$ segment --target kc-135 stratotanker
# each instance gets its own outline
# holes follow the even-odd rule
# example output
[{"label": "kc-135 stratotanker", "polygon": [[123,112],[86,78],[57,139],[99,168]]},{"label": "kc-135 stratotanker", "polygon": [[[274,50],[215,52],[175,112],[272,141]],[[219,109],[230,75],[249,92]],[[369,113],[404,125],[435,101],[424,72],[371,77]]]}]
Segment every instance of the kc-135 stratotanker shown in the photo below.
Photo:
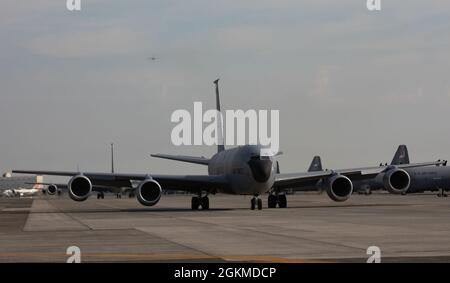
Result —
[{"label": "kc-135 stratotanker", "polygon": [[[287,207],[286,190],[298,191],[307,190],[314,186],[318,190],[325,190],[330,198],[335,201],[346,201],[353,193],[353,181],[376,178],[381,178],[386,188],[392,192],[403,192],[410,183],[410,175],[404,170],[409,168],[438,165],[444,161],[440,161],[347,169],[302,172],[296,173],[280,173],[277,155],[269,156],[261,155],[261,151],[264,147],[260,145],[245,145],[227,149],[222,145],[218,145],[218,151],[211,158],[158,154],[152,154],[156,157],[208,166],[208,175],[174,175],[107,173],[31,170],[13,170],[14,173],[34,174],[71,177],[68,182],[67,187],[70,198],[76,201],[85,201],[93,191],[103,191],[107,188],[134,188],[137,199],[143,206],[154,206],[160,201],[163,190],[186,191],[194,194],[191,200],[191,208],[195,210],[200,208],[209,209],[209,195],[219,193],[254,196],[251,200],[251,209],[262,209],[261,195],[268,193],[268,208],[283,208]],[[217,109],[220,113],[220,104],[218,79],[215,83]]]}]

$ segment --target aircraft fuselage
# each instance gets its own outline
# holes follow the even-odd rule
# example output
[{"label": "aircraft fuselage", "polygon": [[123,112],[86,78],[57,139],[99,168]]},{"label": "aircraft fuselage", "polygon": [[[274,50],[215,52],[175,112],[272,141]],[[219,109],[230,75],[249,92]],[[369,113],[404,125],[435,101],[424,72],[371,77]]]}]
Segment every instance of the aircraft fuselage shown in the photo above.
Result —
[{"label": "aircraft fuselage", "polygon": [[268,192],[273,186],[275,180],[276,164],[273,157],[260,156],[260,151],[261,147],[256,145],[247,145],[219,152],[212,157],[208,167],[208,175],[224,175],[230,183],[229,187],[221,192],[232,194],[251,195],[259,195]]}]

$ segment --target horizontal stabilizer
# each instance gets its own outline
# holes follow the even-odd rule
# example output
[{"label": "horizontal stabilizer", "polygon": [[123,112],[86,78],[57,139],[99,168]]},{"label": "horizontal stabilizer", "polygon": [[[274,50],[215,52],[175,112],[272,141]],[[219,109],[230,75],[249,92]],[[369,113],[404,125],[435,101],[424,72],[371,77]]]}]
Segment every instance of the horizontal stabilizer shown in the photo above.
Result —
[{"label": "horizontal stabilizer", "polygon": [[408,151],[406,145],[399,145],[397,150],[391,163],[391,165],[395,165],[408,164],[410,163]]},{"label": "horizontal stabilizer", "polygon": [[177,155],[157,154],[151,154],[152,157],[160,158],[165,159],[173,160],[178,161],[191,163],[204,165],[208,165],[210,160],[204,157],[199,157],[185,156]]}]

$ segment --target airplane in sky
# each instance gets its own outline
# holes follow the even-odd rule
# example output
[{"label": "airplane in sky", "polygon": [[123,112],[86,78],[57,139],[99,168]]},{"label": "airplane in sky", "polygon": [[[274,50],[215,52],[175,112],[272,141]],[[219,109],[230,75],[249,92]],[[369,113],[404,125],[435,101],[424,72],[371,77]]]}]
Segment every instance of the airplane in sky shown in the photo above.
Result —
[{"label": "airplane in sky", "polygon": [[[409,184],[409,180],[406,176],[405,168],[421,167],[435,165],[440,162],[431,162],[347,169],[316,171],[283,174],[279,172],[279,164],[276,159],[277,155],[261,156],[262,145],[246,145],[233,148],[225,149],[224,145],[217,145],[217,153],[210,158],[161,154],[155,154],[151,156],[207,166],[208,175],[176,175],[108,173],[55,171],[33,170],[13,170],[14,173],[49,175],[71,177],[67,184],[70,197],[76,201],[84,201],[95,191],[102,187],[133,188],[133,183],[138,183],[136,190],[137,201],[145,206],[152,206],[158,203],[164,190],[186,191],[195,195],[191,198],[191,209],[196,210],[201,208],[206,210],[210,208],[209,195],[217,193],[240,195],[253,195],[250,206],[252,210],[256,209],[262,209],[262,202],[261,195],[268,193],[268,207],[287,208],[286,190],[302,190],[320,181],[320,185],[333,201],[345,201],[350,197],[353,191],[353,181],[381,176],[389,186],[396,190],[402,189]],[[214,81],[216,93],[216,108],[220,112],[220,104],[218,80]]]}]

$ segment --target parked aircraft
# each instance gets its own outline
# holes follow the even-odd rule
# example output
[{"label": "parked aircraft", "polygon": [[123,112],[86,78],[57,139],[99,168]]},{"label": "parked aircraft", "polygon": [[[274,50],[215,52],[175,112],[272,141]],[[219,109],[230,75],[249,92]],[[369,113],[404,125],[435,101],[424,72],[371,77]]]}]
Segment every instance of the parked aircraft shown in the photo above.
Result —
[{"label": "parked aircraft", "polygon": [[[370,179],[360,180],[354,182],[355,190],[360,193],[369,194],[375,190],[385,190],[395,194],[406,194],[430,191],[439,191],[438,196],[447,196],[446,192],[450,191],[450,167],[447,167],[447,160],[439,161],[435,164],[438,166],[428,166],[409,168],[405,168],[404,171],[407,174],[403,177],[408,181],[408,186],[404,186],[403,189],[399,190],[392,189],[389,185],[387,187],[385,180],[380,176]],[[410,163],[408,150],[406,145],[399,145],[399,146],[389,166],[405,165]],[[384,167],[381,163],[380,166]]]},{"label": "parked aircraft", "polygon": [[[254,196],[251,200],[250,209],[262,209],[261,195],[268,193],[268,207],[287,207],[286,190],[302,190],[320,181],[320,186],[326,190],[329,197],[335,201],[345,201],[350,197],[353,191],[353,181],[381,177],[391,190],[402,190],[410,185],[409,175],[405,172],[406,168],[420,167],[434,165],[440,162],[431,162],[385,166],[293,173],[287,174],[279,173],[279,166],[276,155],[270,156],[261,155],[262,145],[245,145],[225,150],[224,145],[217,145],[217,152],[211,158],[157,154],[151,155],[156,157],[203,165],[208,167],[208,175],[175,175],[108,173],[53,171],[37,170],[14,170],[13,173],[36,174],[71,177],[67,185],[69,196],[76,201],[84,201],[89,197],[92,191],[98,191],[101,187],[132,188],[133,181],[138,183],[136,190],[137,199],[142,205],[152,206],[158,203],[164,190],[180,190],[190,192],[195,195],[191,198],[191,208],[195,210],[200,208],[210,209],[209,195],[219,192],[229,194]],[[215,83],[217,109],[220,113],[220,105],[218,79]]]}]

